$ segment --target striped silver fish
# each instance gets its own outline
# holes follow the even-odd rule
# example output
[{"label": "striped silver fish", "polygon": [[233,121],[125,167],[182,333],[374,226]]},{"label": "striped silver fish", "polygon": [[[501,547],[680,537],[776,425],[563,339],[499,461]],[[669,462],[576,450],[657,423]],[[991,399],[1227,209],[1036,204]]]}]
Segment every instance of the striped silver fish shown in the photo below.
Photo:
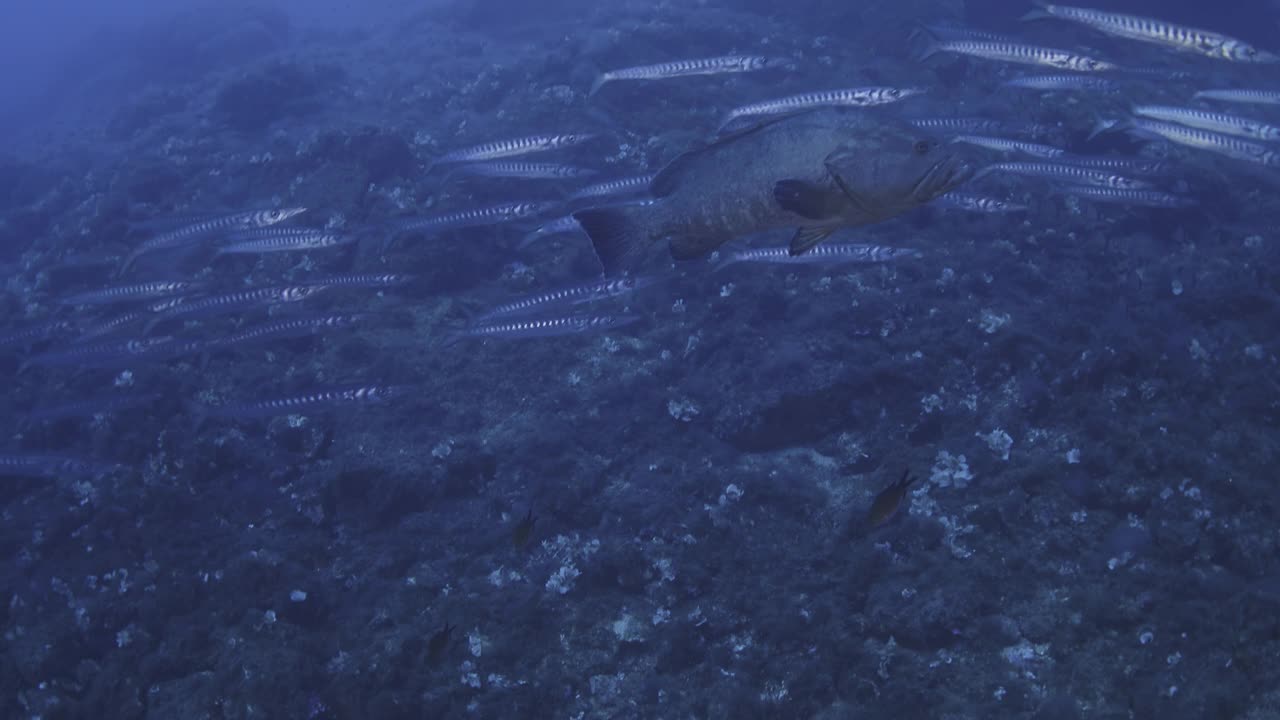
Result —
[{"label": "striped silver fish", "polygon": [[225,418],[260,418],[301,413],[338,407],[382,404],[409,394],[414,388],[402,385],[354,384],[348,385],[318,388],[304,394],[238,403],[230,403],[218,406],[202,405],[192,407],[197,414]]},{"label": "striped silver fish", "polygon": [[972,145],[1007,153],[1016,152],[1036,157],[1048,159],[1056,158],[1065,154],[1065,150],[1053,146],[995,137],[968,135],[959,135],[951,138],[951,141]]},{"label": "striped silver fish", "polygon": [[71,322],[64,320],[55,320],[37,324],[12,331],[0,336],[0,348],[20,346],[30,346],[37,343],[71,334],[75,331],[75,327]]},{"label": "striped silver fish", "polygon": [[403,285],[415,280],[413,275],[402,273],[352,273],[328,275],[315,278],[307,278],[295,281],[295,284],[303,286],[322,286],[332,288],[383,288]]},{"label": "striped silver fish", "polygon": [[607,181],[583,187],[569,196],[568,201],[576,201],[636,193],[648,193],[654,174],[635,176]]},{"label": "striped silver fish", "polygon": [[1259,121],[1228,114],[1174,106],[1142,105],[1131,108],[1131,112],[1140,117],[1183,125],[1213,132],[1258,140],[1271,141],[1280,140],[1280,127],[1266,124]]},{"label": "striped silver fish", "polygon": [[22,455],[0,455],[0,476],[14,476],[56,478],[63,477],[86,477],[106,474],[121,468],[117,464],[62,455],[48,454],[26,454]]},{"label": "striped silver fish", "polygon": [[990,214],[994,214],[1026,211],[1028,207],[997,198],[953,191],[938,198],[931,204],[938,207]]},{"label": "striped silver fish", "polygon": [[329,286],[286,286],[258,288],[193,299],[173,306],[158,313],[147,325],[148,332],[161,322],[178,319],[215,315],[247,308],[272,306],[303,301],[329,289]]},{"label": "striped silver fish", "polygon": [[595,175],[597,171],[590,169],[555,163],[510,162],[498,161],[463,164],[457,167],[451,174],[460,174],[490,178],[533,179],[551,180],[585,178]]},{"label": "striped silver fish", "polygon": [[1240,62],[1259,63],[1272,63],[1280,61],[1280,57],[1258,49],[1240,40],[1216,32],[1178,25],[1147,17],[1106,12],[1088,8],[1056,5],[1040,2],[1038,8],[1024,16],[1024,20],[1055,18],[1083,24],[1107,35],[1159,45],[1214,58]]},{"label": "striped silver fish", "polygon": [[155,311],[148,309],[137,310],[110,317],[100,321],[82,330],[72,342],[81,343],[118,332],[136,323],[140,323],[153,317]]},{"label": "striped silver fish", "polygon": [[62,298],[59,302],[64,305],[105,305],[161,298],[186,293],[199,288],[199,283],[184,281],[154,281],[110,287],[80,293]]},{"label": "striped silver fish", "polygon": [[625,295],[655,283],[657,279],[650,277],[636,277],[626,276],[586,284],[574,285],[543,293],[532,295],[495,307],[476,317],[475,323],[485,323],[494,318],[521,314],[541,310],[549,306],[564,304],[576,304]]},{"label": "striped silver fish", "polygon": [[862,264],[882,263],[909,257],[919,257],[920,253],[914,249],[898,248],[866,244],[835,244],[823,243],[802,255],[792,255],[787,246],[749,249],[725,253],[712,270],[717,271],[731,265],[741,263],[758,263],[800,265],[835,265],[855,263]]},{"label": "striped silver fish", "polygon": [[298,252],[344,246],[355,242],[356,238],[352,235],[320,230],[309,230],[309,231],[237,242],[219,247],[215,256],[231,254],[262,254],[278,252]]},{"label": "striped silver fish", "polygon": [[998,42],[1010,42],[1014,39],[1005,34],[959,26],[941,25],[921,25],[908,34],[908,40],[913,41],[920,37],[923,32],[935,38],[955,40],[964,40]]},{"label": "striped silver fish", "polygon": [[1195,92],[1192,99],[1214,100],[1227,102],[1276,105],[1280,105],[1280,91],[1253,89],[1212,89]]},{"label": "striped silver fish", "polygon": [[731,110],[720,124],[721,131],[737,120],[746,117],[792,113],[822,107],[869,107],[893,103],[925,93],[925,89],[873,86],[823,91],[799,94],[742,106]]},{"label": "striped silver fish", "polygon": [[444,346],[448,347],[464,339],[472,338],[523,339],[562,336],[609,330],[625,326],[637,322],[641,319],[639,315],[629,314],[617,315],[577,315],[562,317],[533,319],[479,324],[466,327],[450,335],[444,342]]},{"label": "striped silver fish", "polygon": [[1144,137],[1164,140],[1186,147],[1207,151],[1226,157],[1273,167],[1280,167],[1280,155],[1268,146],[1235,137],[1177,124],[1137,117],[1133,117],[1118,124],[1116,128]]},{"label": "striped silver fish", "polygon": [[536,135],[495,141],[449,152],[437,159],[432,166],[451,163],[495,160],[564,148],[584,143],[598,136],[593,133],[564,133]]},{"label": "striped silver fish", "polygon": [[44,405],[36,407],[25,418],[33,422],[52,421],[73,418],[91,418],[97,416],[111,415],[153,404],[157,396],[153,394],[137,394],[133,395],[111,394],[52,405]]},{"label": "striped silver fish", "polygon": [[177,340],[169,335],[149,338],[140,338],[76,346],[42,353],[28,357],[19,367],[18,373],[22,373],[29,367],[35,366],[42,367],[107,368],[122,367],[138,362],[172,358],[184,354],[201,352],[206,345],[201,341]]},{"label": "striped silver fish", "polygon": [[340,313],[317,316],[288,318],[255,325],[211,342],[210,347],[217,348],[239,346],[276,339],[303,337],[331,331],[358,327],[373,315],[366,313]]},{"label": "striped silver fish", "polygon": [[1110,93],[1116,91],[1119,86],[1114,80],[1089,75],[1067,74],[1045,74],[1018,77],[1003,83],[1004,87],[1039,90],[1044,91],[1093,91]]},{"label": "striped silver fish", "polygon": [[1061,193],[1096,202],[1174,209],[1192,207],[1197,203],[1191,198],[1155,190],[1131,189],[1123,189],[1087,186],[1064,186],[1057,189]]},{"label": "striped silver fish", "polygon": [[1097,156],[1065,155],[1057,158],[1057,162],[1117,172],[1127,175],[1148,176],[1155,176],[1167,174],[1170,169],[1170,164],[1163,160],[1143,157],[1123,156]]},{"label": "striped silver fish", "polygon": [[990,60],[1021,64],[1052,67],[1062,70],[1085,72],[1095,72],[1118,69],[1114,64],[1066,50],[1017,43],[959,40],[945,40],[930,43],[918,57],[922,61],[938,53],[950,53]]},{"label": "striped silver fish", "polygon": [[572,215],[567,215],[547,222],[525,235],[517,246],[517,250],[524,249],[538,241],[552,236],[564,234],[579,233],[583,230],[580,225]]},{"label": "striped silver fish", "polygon": [[395,219],[390,222],[396,233],[412,233],[427,232],[497,224],[518,220],[528,219],[544,214],[557,207],[559,203],[549,202],[510,202],[501,204],[427,217],[412,217]]},{"label": "striped silver fish", "polygon": [[305,211],[302,207],[250,211],[223,215],[162,233],[145,241],[133,250],[122,262],[121,272],[125,271],[142,255],[153,251],[178,247],[202,241],[216,234],[234,230],[270,226],[287,220]]},{"label": "striped silver fish", "polygon": [[751,72],[776,68],[795,69],[795,62],[786,59],[752,55],[730,55],[677,61],[665,63],[632,67],[605,72],[596,77],[587,96],[594,96],[605,84],[619,80],[654,80],[693,76]]},{"label": "striped silver fish", "polygon": [[978,171],[976,178],[996,172],[1000,172],[1083,185],[1128,189],[1147,189],[1151,184],[1141,180],[1126,177],[1091,168],[1066,164],[1026,162],[1006,162],[989,165]]},{"label": "striped silver fish", "polygon": [[933,131],[942,134],[1022,134],[1034,137],[1042,137],[1053,133],[1054,129],[1048,125],[1033,123],[974,117],[936,117],[910,119],[906,122],[919,129]]}]

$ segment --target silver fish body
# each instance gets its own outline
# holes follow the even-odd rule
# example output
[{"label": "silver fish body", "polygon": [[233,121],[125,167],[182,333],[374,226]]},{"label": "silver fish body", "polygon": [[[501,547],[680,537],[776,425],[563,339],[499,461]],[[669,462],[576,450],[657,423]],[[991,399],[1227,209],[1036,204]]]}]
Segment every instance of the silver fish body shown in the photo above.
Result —
[{"label": "silver fish body", "polygon": [[466,338],[485,339],[524,339],[563,336],[610,330],[626,326],[639,321],[641,316],[630,314],[617,315],[577,315],[561,317],[503,321],[471,325],[451,335],[445,342],[446,347]]},{"label": "silver fish body", "polygon": [[1096,202],[1162,208],[1177,209],[1191,207],[1197,203],[1191,198],[1155,190],[1135,189],[1123,189],[1089,186],[1066,186],[1058,189],[1061,193]]},{"label": "silver fish body", "polygon": [[1118,69],[1114,64],[1085,55],[1066,50],[1019,43],[960,40],[946,40],[930,44],[920,56],[921,61],[939,53],[951,53],[995,61],[1057,68],[1063,70],[1082,72],[1097,72]]},{"label": "silver fish body", "polygon": [[1000,172],[1083,185],[1129,189],[1145,189],[1151,186],[1145,181],[1114,174],[1102,170],[1075,165],[1052,163],[1022,162],[1005,162],[987,166],[978,172],[983,176],[991,173]]},{"label": "silver fish body", "polygon": [[995,137],[968,135],[959,135],[951,138],[951,142],[958,142],[973,145],[1006,153],[1020,153],[1040,158],[1049,159],[1057,158],[1065,154],[1065,150],[1053,146]]},{"label": "silver fish body", "polygon": [[105,305],[161,298],[186,293],[201,287],[198,283],[183,281],[153,281],[105,288],[76,294],[63,298],[59,302],[64,305]]},{"label": "silver fish body", "polygon": [[462,164],[454,172],[459,174],[490,178],[526,179],[535,180],[556,180],[586,178],[596,174],[596,170],[556,163],[509,162],[502,161]]},{"label": "silver fish body", "polygon": [[475,324],[486,323],[494,318],[523,314],[541,310],[550,306],[569,304],[576,304],[625,295],[652,284],[656,281],[649,277],[635,277],[627,276],[561,288],[547,292],[532,295],[494,307],[476,318]]},{"label": "silver fish body", "polygon": [[823,107],[870,107],[893,103],[924,93],[924,89],[873,86],[804,93],[742,106],[731,110],[721,123],[721,131],[740,118],[791,113]]},{"label": "silver fish body", "polygon": [[14,476],[56,478],[63,477],[88,477],[110,473],[119,468],[117,464],[62,455],[47,454],[27,454],[23,455],[0,455],[0,476]]},{"label": "silver fish body", "polygon": [[563,234],[569,234],[581,232],[581,226],[571,214],[546,222],[525,235],[517,246],[517,249],[523,249],[542,239]]},{"label": "silver fish body", "polygon": [[512,202],[427,217],[417,217],[401,218],[391,222],[397,233],[408,233],[429,232],[497,224],[536,217],[554,209],[559,204],[550,202]]},{"label": "silver fish body", "polygon": [[148,325],[148,331],[162,321],[215,315],[247,308],[262,307],[299,302],[306,300],[324,291],[329,290],[328,286],[279,286],[251,289],[193,299],[173,306],[156,314]]},{"label": "silver fish body", "polygon": [[997,198],[953,191],[938,198],[931,204],[934,206],[971,212],[989,214],[997,214],[1015,212],[1022,212],[1028,209],[1025,205],[1016,204]]},{"label": "silver fish body", "polygon": [[794,66],[794,62],[784,59],[753,55],[729,55],[676,61],[665,63],[624,68],[606,72],[597,76],[587,96],[595,95],[607,83],[622,80],[657,80],[693,76],[752,72],[779,67],[789,68]]},{"label": "silver fish body", "polygon": [[355,242],[355,236],[327,231],[310,231],[302,233],[235,242],[221,247],[217,251],[216,255],[237,254],[261,254],[281,252],[298,252],[344,246]]},{"label": "silver fish body", "polygon": [[466,148],[450,151],[435,161],[434,165],[463,162],[489,161],[564,148],[584,143],[597,137],[595,133],[563,133],[535,135],[494,141]]},{"label": "silver fish body", "polygon": [[413,390],[410,386],[370,384],[348,385],[319,388],[303,394],[239,403],[233,403],[217,406],[203,406],[197,409],[201,414],[227,418],[260,418],[303,413],[339,407],[383,404],[408,394]]},{"label": "silver fish body", "polygon": [[1169,122],[1213,132],[1258,140],[1271,141],[1280,140],[1280,127],[1243,117],[1193,108],[1171,106],[1141,105],[1132,108],[1132,113],[1137,116],[1165,122]]},{"label": "silver fish body", "polygon": [[1024,76],[1004,82],[1003,86],[1008,87],[1046,91],[1092,91],[1109,93],[1117,90],[1119,86],[1114,80],[1089,75],[1067,74],[1049,74]]},{"label": "silver fish body", "polygon": [[358,327],[371,316],[365,313],[344,313],[310,317],[288,318],[256,325],[211,342],[211,347],[218,348],[237,347],[271,340],[302,337]]},{"label": "silver fish body", "polygon": [[810,252],[797,256],[791,254],[788,247],[776,247],[758,248],[729,252],[714,266],[716,271],[731,265],[742,263],[756,263],[802,265],[878,264],[909,257],[919,257],[921,253],[912,249],[865,244],[837,244],[825,243],[817,246]]},{"label": "silver fish body", "polygon": [[1147,17],[1108,12],[1087,8],[1040,3],[1039,8],[1025,16],[1024,20],[1056,18],[1083,24],[1107,35],[1159,45],[1208,57],[1239,62],[1258,63],[1280,62],[1280,57],[1260,50],[1240,40],[1216,32],[1178,25]]},{"label": "silver fish body", "polygon": [[287,220],[305,211],[302,207],[250,211],[219,216],[159,234],[144,242],[132,251],[124,260],[121,270],[127,270],[141,255],[158,250],[179,247],[202,241],[218,234],[230,231],[274,225]]},{"label": "silver fish body", "polygon": [[1274,105],[1280,105],[1280,91],[1253,89],[1212,89],[1195,92],[1192,99],[1214,100],[1224,102],[1244,103]]},{"label": "silver fish body", "polygon": [[569,196],[568,201],[592,200],[600,198],[637,193],[647,193],[654,176],[653,174],[616,179],[587,186],[576,191]]},{"label": "silver fish body", "polygon": [[1120,128],[1146,138],[1165,140],[1186,147],[1207,151],[1229,158],[1250,162],[1270,167],[1280,167],[1280,153],[1265,145],[1240,138],[1178,124],[1138,117],[1134,117],[1124,122]]}]

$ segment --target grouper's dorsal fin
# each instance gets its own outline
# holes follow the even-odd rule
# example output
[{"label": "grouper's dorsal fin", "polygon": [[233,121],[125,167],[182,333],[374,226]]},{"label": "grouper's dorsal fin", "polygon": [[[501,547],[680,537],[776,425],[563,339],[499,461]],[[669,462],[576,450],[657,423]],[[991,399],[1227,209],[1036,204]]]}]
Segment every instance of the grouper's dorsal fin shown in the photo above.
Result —
[{"label": "grouper's dorsal fin", "polygon": [[650,193],[656,198],[666,197],[674,193],[689,164],[704,154],[715,151],[724,146],[760,132],[780,122],[792,118],[795,114],[773,117],[718,137],[702,146],[685,152],[675,158],[656,174],[649,186]]}]

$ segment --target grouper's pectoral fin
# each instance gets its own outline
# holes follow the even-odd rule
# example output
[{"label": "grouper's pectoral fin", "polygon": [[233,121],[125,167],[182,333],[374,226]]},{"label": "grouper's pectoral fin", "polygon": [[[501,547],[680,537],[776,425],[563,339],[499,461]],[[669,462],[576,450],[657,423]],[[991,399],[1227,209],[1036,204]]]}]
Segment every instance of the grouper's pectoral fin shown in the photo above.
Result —
[{"label": "grouper's pectoral fin", "polygon": [[779,206],[786,211],[808,219],[817,220],[829,219],[832,215],[831,200],[832,190],[817,184],[801,180],[785,179],[774,183],[774,197]]},{"label": "grouper's pectoral fin", "polygon": [[837,230],[837,226],[810,226],[798,228],[789,245],[789,255],[794,256],[802,255],[827,238]]},{"label": "grouper's pectoral fin", "polygon": [[847,156],[837,152],[828,157],[824,164],[834,185],[843,196],[847,203],[856,213],[870,217],[874,216],[869,199],[855,189],[845,180],[840,171],[840,162],[847,162]]}]

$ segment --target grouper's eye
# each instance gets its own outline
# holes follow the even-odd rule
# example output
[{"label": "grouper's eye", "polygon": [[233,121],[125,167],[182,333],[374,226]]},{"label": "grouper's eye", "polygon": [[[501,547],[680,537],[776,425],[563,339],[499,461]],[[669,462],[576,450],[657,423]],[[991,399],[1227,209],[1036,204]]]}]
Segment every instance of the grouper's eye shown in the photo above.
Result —
[{"label": "grouper's eye", "polygon": [[920,140],[915,143],[913,147],[915,153],[919,155],[925,155],[930,151],[931,145],[928,141]]}]

